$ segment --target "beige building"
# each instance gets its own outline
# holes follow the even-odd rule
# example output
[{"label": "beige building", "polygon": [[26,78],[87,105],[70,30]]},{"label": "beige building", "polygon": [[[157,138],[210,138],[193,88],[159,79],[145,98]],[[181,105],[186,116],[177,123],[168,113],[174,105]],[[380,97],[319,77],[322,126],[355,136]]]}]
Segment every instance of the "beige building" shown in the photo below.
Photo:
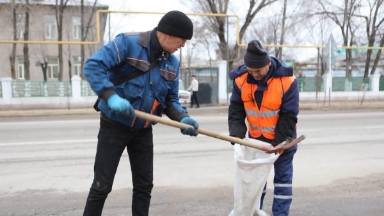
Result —
[{"label": "beige building", "polygon": [[[59,63],[59,45],[54,43],[58,38],[58,27],[56,13],[56,8],[61,7],[56,5],[56,0],[29,0],[29,37],[28,41],[38,41],[53,42],[53,44],[46,44],[40,43],[28,44],[30,67],[30,80],[44,81],[42,62],[48,63],[47,68],[47,80],[58,80],[60,70]],[[0,77],[12,77],[11,56],[15,56],[14,67],[14,79],[19,80],[26,80],[25,60],[23,50],[25,45],[21,43],[16,43],[15,55],[13,55],[14,45],[8,41],[14,41],[14,37],[19,41],[24,41],[24,33],[26,29],[26,0],[0,0]],[[81,42],[81,5],[80,0],[68,0],[66,7],[64,8],[63,19],[62,41]],[[63,80],[69,80],[71,75],[81,75],[82,71],[81,62],[81,44],[62,44]],[[97,41],[97,33],[96,10],[108,10],[108,6],[96,4],[94,8],[94,1],[84,0],[84,32],[87,32],[87,37],[85,41]],[[93,44],[84,45],[84,61],[103,45],[102,40],[104,34],[107,16],[107,13],[100,13],[99,20],[100,38],[101,42],[95,45]],[[13,17],[17,17],[15,23]],[[15,16],[13,15],[15,10]]]}]

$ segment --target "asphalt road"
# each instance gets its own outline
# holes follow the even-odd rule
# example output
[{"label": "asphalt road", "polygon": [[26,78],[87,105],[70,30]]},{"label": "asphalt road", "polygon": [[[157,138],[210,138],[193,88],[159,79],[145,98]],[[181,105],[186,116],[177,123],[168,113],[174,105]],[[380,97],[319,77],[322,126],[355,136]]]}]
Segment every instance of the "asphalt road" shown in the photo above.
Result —
[{"label": "asphalt road", "polygon": [[[301,143],[294,160],[294,199],[291,209],[291,215],[296,216],[320,215],[333,216],[384,215],[384,123],[384,111],[379,109],[320,110],[302,111],[299,116],[298,133],[306,135],[306,140]],[[0,117],[0,216],[55,215],[65,216],[81,215],[93,175],[93,166],[98,128],[98,115],[74,115],[18,117]],[[233,207],[233,191],[235,168],[233,157],[233,147],[227,142],[204,136],[194,138],[182,135],[178,129],[163,125],[156,125],[154,131],[155,143],[154,186],[150,215],[181,215],[185,216],[204,215],[221,216],[229,214]],[[126,152],[122,157],[112,192],[105,203],[104,216],[130,215],[131,191],[131,181],[129,164]],[[202,128],[225,134],[227,134],[226,111],[204,113],[203,109],[193,115]],[[273,192],[269,186],[265,206],[266,212],[270,213]],[[272,181],[271,174],[268,182]]]}]

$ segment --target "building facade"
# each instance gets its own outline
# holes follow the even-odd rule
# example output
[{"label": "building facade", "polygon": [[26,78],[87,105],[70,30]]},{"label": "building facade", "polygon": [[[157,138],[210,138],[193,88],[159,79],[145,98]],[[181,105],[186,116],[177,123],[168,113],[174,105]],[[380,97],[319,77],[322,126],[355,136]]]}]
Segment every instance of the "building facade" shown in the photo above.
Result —
[{"label": "building facade", "polygon": [[[69,80],[74,75],[82,76],[81,57],[81,45],[76,43],[81,42],[82,32],[86,33],[85,41],[89,42],[93,42],[100,38],[100,43],[84,45],[84,60],[94,53],[95,51],[103,45],[102,39],[104,34],[107,15],[106,13],[100,13],[97,27],[96,16],[96,10],[108,10],[108,6],[97,4],[93,1],[84,0],[83,29],[81,27],[81,5],[80,1],[69,0],[65,6],[56,5],[56,0],[29,0],[28,6],[25,0],[0,0],[0,63],[0,77],[13,77],[14,80],[27,80],[26,74],[24,50],[25,48],[23,43],[13,43],[10,41],[24,41],[24,33],[26,30],[26,11],[29,10],[29,34],[28,41],[34,44],[28,44],[29,74],[30,80],[44,80],[43,67],[45,61],[47,81],[59,79],[60,66],[59,55],[59,46],[57,42],[59,37],[58,20],[57,10],[63,9],[62,40],[73,44],[62,44],[62,80]],[[39,41],[50,42],[48,43],[39,43]],[[100,34],[97,38],[97,28]],[[12,68],[14,68],[14,72],[12,74]]]}]

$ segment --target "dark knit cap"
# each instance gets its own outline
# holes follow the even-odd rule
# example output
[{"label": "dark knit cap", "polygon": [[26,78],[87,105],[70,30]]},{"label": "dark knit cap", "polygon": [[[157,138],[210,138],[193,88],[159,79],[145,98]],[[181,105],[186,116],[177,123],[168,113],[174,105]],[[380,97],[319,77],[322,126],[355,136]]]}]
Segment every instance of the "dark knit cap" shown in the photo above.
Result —
[{"label": "dark knit cap", "polygon": [[244,56],[244,62],[247,67],[254,68],[262,68],[268,64],[269,62],[270,64],[270,58],[267,51],[262,47],[261,43],[257,40],[254,40],[250,42],[249,41],[248,46],[246,52]]},{"label": "dark knit cap", "polygon": [[163,16],[159,22],[157,28],[157,30],[166,34],[181,38],[190,40],[192,38],[193,34],[193,24],[189,17],[184,14],[183,12],[177,11],[170,11]]}]

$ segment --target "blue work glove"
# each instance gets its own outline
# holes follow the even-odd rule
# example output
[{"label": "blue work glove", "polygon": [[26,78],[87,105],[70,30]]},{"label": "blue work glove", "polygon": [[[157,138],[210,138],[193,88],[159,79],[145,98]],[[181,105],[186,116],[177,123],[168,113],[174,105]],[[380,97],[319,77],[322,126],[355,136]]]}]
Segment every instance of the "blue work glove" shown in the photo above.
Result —
[{"label": "blue work glove", "polygon": [[198,129],[199,125],[196,121],[189,117],[185,117],[179,122],[193,126],[194,128],[191,127],[186,129],[181,129],[181,133],[185,135],[195,136],[199,135],[198,134],[196,130]]},{"label": "blue work glove", "polygon": [[129,101],[122,98],[116,94],[113,94],[112,96],[108,98],[107,103],[109,107],[119,115],[122,115],[128,117],[133,116],[135,115],[135,111],[134,109],[129,102]]}]

